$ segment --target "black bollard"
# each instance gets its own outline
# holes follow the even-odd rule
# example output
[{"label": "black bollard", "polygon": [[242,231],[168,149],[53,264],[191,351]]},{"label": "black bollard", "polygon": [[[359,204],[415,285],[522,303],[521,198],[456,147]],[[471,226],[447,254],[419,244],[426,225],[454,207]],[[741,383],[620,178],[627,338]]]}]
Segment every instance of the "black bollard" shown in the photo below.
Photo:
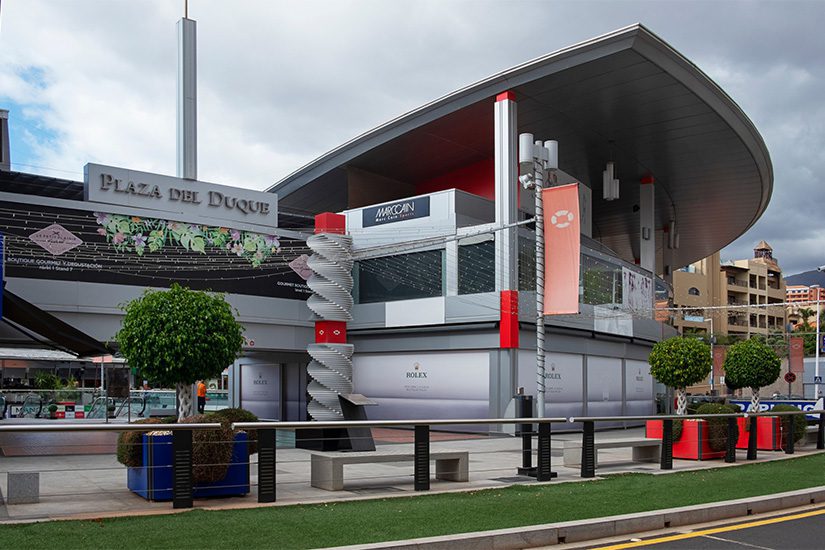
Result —
[{"label": "black bollard", "polygon": [[817,440],[817,449],[820,450],[825,449],[825,414],[821,413],[819,415],[818,431]]},{"label": "black bollard", "polygon": [[789,428],[786,435],[785,446],[785,454],[794,454],[795,450],[795,415],[789,415]]},{"label": "black bollard", "polygon": [[583,424],[581,462],[581,470],[580,474],[582,478],[591,478],[595,476],[596,458],[596,453],[594,439],[594,422],[586,420]]},{"label": "black bollard", "polygon": [[737,439],[734,434],[738,435],[737,423],[737,419],[733,417],[728,418],[727,443],[725,461],[727,463],[736,463],[736,447]]},{"label": "black bollard", "polygon": [[[532,466],[532,437],[536,434],[533,424],[518,424],[516,435],[522,437],[522,467],[517,469],[518,474],[533,477],[537,476],[536,467]],[[516,414],[516,418],[533,418],[533,396],[520,394],[515,396]]]},{"label": "black bollard", "polygon": [[672,470],[673,466],[673,419],[664,419],[662,426],[662,441],[661,448],[660,469],[665,470]]},{"label": "black bollard", "polygon": [[748,419],[749,433],[747,455],[747,460],[756,460],[757,456],[757,417],[753,416]]}]

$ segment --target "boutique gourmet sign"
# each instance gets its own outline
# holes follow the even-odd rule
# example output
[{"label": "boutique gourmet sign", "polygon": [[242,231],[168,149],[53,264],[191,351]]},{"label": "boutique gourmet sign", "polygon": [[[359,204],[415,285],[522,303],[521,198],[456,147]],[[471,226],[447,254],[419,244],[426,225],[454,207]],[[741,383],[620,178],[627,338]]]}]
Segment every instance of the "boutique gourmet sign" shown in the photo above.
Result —
[{"label": "boutique gourmet sign", "polygon": [[233,221],[248,224],[277,227],[277,196],[273,194],[179,178],[89,163],[85,166],[84,197],[86,201],[161,211],[168,214],[168,218],[183,221],[217,220],[213,225],[230,225]]}]

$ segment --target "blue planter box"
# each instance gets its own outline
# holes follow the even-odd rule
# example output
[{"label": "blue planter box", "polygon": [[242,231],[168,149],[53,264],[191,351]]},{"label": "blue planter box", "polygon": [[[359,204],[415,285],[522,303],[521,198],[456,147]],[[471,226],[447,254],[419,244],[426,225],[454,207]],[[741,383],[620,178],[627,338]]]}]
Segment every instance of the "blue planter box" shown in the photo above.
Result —
[{"label": "blue planter box", "polygon": [[[129,489],[147,500],[161,501],[172,500],[173,471],[172,466],[172,435],[159,435],[153,436],[143,435],[142,461],[145,467],[129,467],[127,475],[127,484]],[[231,461],[226,476],[220,481],[209,483],[195,483],[192,497],[197,498],[216,496],[235,496],[248,494],[250,490],[250,476],[247,434],[238,432],[235,436]]]}]

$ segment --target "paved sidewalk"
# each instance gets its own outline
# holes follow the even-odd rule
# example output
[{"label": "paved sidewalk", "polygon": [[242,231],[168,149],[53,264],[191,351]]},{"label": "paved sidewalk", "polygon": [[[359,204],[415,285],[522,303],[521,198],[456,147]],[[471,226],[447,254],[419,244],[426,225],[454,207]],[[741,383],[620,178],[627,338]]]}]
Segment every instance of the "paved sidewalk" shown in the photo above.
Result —
[{"label": "paved sidewalk", "polygon": [[[172,512],[171,502],[149,502],[129,491],[126,486],[126,468],[118,463],[114,454],[93,455],[0,457],[0,493],[7,494],[7,472],[40,472],[40,502],[36,504],[0,505],[0,522],[76,517],[93,517]],[[310,487],[310,451],[287,448],[277,451],[277,505],[421,494],[414,491],[412,463],[390,463],[351,465],[345,469],[345,486],[343,491],[328,491]],[[461,491],[501,487],[519,483],[534,484],[536,479],[518,475],[517,469],[521,464],[521,440],[513,437],[487,437],[452,435],[448,438],[442,434],[436,439],[449,439],[431,442],[431,450],[465,450],[469,452],[470,482],[461,483],[432,479],[430,492]],[[632,463],[630,447],[600,450],[597,474],[636,472],[665,475],[657,463]],[[257,506],[257,455],[253,455],[251,469],[252,492],[244,497],[197,499],[194,507],[214,509]],[[552,468],[559,476],[550,483],[581,481],[579,469],[562,466],[562,449],[564,441],[580,441],[581,433],[554,434],[552,442]],[[674,471],[736,466],[716,459],[702,462],[674,460]],[[641,428],[600,432],[596,436],[597,440],[644,436]],[[782,459],[790,456],[780,452],[759,451],[759,461]],[[379,443],[379,449],[390,447],[412,451],[412,443]],[[382,433],[379,440],[403,440],[411,434],[402,432],[393,437],[391,433]],[[816,452],[813,446],[799,448],[795,457]],[[738,451],[738,463],[745,463],[745,451]]]}]

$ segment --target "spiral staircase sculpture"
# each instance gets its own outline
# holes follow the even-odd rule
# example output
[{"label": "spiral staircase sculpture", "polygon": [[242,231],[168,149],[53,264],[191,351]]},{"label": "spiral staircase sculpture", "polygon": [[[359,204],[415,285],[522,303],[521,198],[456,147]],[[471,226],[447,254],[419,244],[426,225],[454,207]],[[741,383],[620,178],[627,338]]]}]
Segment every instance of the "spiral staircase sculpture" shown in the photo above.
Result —
[{"label": "spiral staircase sculpture", "polygon": [[[351,237],[337,234],[323,233],[310,236],[306,242],[312,253],[306,264],[313,272],[307,283],[313,294],[307,301],[308,307],[324,321],[351,321],[353,279],[351,273],[353,265]],[[342,420],[343,416],[337,395],[352,393],[352,357],[354,348],[351,344],[339,343],[314,343],[307,347],[312,360],[306,370],[311,378],[307,390],[311,398],[307,408],[312,419],[320,421]]]}]

